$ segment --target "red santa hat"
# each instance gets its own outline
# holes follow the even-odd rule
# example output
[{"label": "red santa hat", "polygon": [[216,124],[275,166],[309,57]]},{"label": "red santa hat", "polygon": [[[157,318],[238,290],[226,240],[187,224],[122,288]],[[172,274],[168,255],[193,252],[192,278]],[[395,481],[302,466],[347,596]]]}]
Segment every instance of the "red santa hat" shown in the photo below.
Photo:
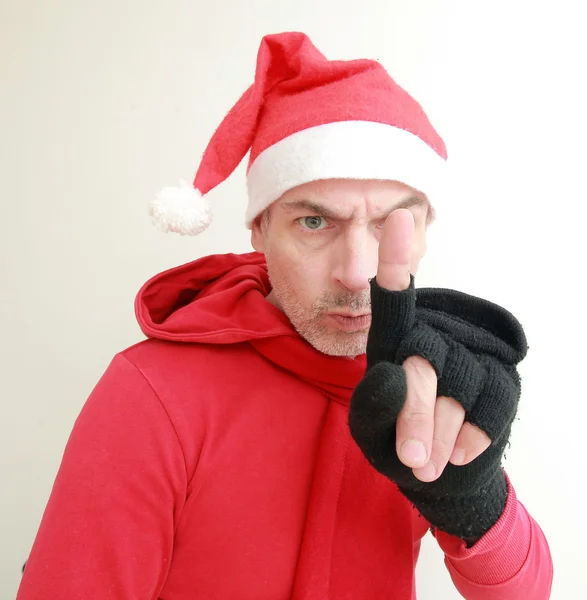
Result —
[{"label": "red santa hat", "polygon": [[258,53],[255,80],[226,116],[210,140],[192,185],[163,189],[150,208],[150,214],[159,229],[195,236],[209,226],[212,214],[206,194],[229,177],[250,150],[247,174],[248,202],[246,222],[249,227],[256,217],[288,190],[311,181],[335,178],[389,180],[399,181],[424,193],[434,206],[440,196],[447,152],[445,145],[418,103],[390,77],[380,63],[372,60],[330,61],[316,48],[304,33],[290,32],[263,37]]}]

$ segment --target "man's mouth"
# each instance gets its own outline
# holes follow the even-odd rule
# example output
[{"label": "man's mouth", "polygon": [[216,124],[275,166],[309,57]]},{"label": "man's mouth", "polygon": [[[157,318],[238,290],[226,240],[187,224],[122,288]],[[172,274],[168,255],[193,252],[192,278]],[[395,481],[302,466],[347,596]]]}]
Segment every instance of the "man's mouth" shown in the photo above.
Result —
[{"label": "man's mouth", "polygon": [[371,323],[371,314],[369,313],[332,312],[334,313],[327,313],[326,317],[329,322],[337,328],[349,332],[354,332],[368,329]]}]

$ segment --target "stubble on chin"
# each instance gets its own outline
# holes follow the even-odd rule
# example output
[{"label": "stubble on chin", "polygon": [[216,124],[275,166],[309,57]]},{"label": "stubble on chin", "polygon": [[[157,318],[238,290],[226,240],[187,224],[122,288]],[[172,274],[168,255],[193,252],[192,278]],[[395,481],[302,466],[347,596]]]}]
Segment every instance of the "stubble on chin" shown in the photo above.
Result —
[{"label": "stubble on chin", "polygon": [[296,294],[287,280],[278,276],[271,278],[272,290],[267,299],[284,312],[297,332],[309,343],[320,352],[328,355],[354,357],[364,354],[366,350],[368,330],[353,332],[347,332],[328,327],[324,322],[326,313],[332,310],[346,308],[355,312],[370,306],[370,299],[368,294],[359,294],[341,291],[325,293],[308,308],[301,305],[297,299]]}]

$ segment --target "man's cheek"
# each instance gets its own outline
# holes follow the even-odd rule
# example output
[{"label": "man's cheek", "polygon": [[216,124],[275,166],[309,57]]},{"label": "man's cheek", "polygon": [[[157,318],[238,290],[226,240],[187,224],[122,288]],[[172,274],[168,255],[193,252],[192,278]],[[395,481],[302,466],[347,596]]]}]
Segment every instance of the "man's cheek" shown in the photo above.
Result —
[{"label": "man's cheek", "polygon": [[306,305],[311,305],[314,300],[319,297],[324,288],[324,283],[320,269],[320,265],[313,264],[310,260],[310,262],[298,263],[293,262],[289,267],[289,272],[288,277],[299,294],[301,301]]}]

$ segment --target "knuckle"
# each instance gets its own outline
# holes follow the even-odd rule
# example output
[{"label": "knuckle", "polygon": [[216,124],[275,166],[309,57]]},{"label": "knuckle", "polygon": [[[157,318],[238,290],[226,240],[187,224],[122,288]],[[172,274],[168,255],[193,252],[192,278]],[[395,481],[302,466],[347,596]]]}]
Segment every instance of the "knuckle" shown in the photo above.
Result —
[{"label": "knuckle", "polygon": [[446,457],[446,456],[450,457],[454,448],[454,441],[450,441],[442,437],[434,435],[433,438],[433,451],[440,456]]},{"label": "knuckle", "polygon": [[420,416],[426,416],[426,418],[431,418],[433,417],[436,404],[436,397],[432,390],[430,390],[415,386],[408,386],[408,393],[404,409],[407,415],[415,415],[417,419]]},{"label": "knuckle", "polygon": [[436,388],[438,379],[435,370],[429,361],[422,357],[417,355],[408,357],[402,365],[409,375],[419,379],[429,387],[432,387]]},{"label": "knuckle", "polygon": [[403,426],[414,428],[419,428],[431,426],[433,425],[433,414],[429,411],[417,407],[413,407],[400,414],[400,421]]},{"label": "knuckle", "polygon": [[446,413],[450,414],[456,419],[461,419],[461,426],[464,420],[465,414],[465,410],[461,403],[452,397],[440,395],[437,399],[437,403],[442,409]]}]

